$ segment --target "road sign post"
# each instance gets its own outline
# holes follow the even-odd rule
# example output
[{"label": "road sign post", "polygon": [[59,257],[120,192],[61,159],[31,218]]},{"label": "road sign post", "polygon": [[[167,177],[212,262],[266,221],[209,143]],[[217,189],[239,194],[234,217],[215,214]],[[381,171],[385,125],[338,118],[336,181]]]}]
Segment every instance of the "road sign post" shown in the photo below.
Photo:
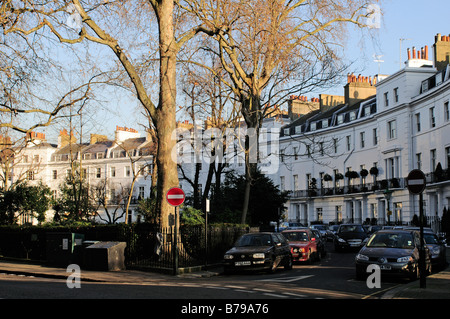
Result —
[{"label": "road sign post", "polygon": [[415,195],[419,195],[419,211],[420,233],[419,263],[420,283],[420,288],[426,288],[426,280],[425,257],[425,252],[423,230],[424,223],[423,202],[423,192],[426,187],[426,179],[425,174],[420,170],[416,169],[411,171],[408,175],[407,180],[407,186],[410,193]]},{"label": "road sign post", "polygon": [[207,197],[206,199],[205,204],[205,234],[204,232],[205,240],[205,269],[207,269],[208,265],[208,215],[210,211],[210,201]]},{"label": "road sign post", "polygon": [[174,275],[178,275],[179,269],[178,264],[179,266],[178,253],[178,224],[177,207],[183,203],[185,199],[185,193],[181,188],[175,187],[169,190],[166,195],[166,199],[169,204],[174,207],[174,232],[173,230],[174,237],[172,242],[173,252],[173,260],[174,262],[173,267]]}]

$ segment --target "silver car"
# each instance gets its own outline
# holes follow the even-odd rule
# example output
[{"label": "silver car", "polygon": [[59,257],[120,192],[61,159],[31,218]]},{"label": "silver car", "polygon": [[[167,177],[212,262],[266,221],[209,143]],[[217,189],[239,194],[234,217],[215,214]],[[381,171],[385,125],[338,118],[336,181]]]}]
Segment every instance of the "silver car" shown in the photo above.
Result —
[{"label": "silver car", "polygon": [[[365,246],[360,250],[355,259],[356,273],[356,278],[361,279],[367,275],[367,267],[371,264],[379,265],[382,275],[391,275],[406,276],[413,280],[419,277],[419,255],[420,241],[419,232],[414,230],[390,230],[381,230],[372,235]],[[431,271],[431,264],[430,251],[425,244],[425,263],[428,275]]]}]

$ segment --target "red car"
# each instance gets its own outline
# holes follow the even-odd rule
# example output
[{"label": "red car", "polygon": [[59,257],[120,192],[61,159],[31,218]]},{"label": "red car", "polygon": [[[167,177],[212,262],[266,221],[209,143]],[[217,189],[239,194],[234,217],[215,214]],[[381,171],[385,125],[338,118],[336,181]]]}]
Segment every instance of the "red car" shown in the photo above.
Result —
[{"label": "red car", "polygon": [[293,261],[307,262],[311,262],[314,260],[320,260],[320,253],[318,250],[316,239],[314,234],[309,228],[303,228],[305,229],[286,230],[282,232],[284,237],[289,240],[289,244],[291,248],[291,253],[293,257]]}]

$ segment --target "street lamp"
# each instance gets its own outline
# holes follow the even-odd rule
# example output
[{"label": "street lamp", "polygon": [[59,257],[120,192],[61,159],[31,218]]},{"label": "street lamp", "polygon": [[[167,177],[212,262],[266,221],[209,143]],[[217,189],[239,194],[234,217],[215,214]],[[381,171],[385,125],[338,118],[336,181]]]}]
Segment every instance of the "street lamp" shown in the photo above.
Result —
[{"label": "street lamp", "polygon": [[392,191],[387,187],[383,194],[387,202],[387,209],[388,225],[390,225],[390,215],[393,213],[390,210],[390,200],[392,196]]}]

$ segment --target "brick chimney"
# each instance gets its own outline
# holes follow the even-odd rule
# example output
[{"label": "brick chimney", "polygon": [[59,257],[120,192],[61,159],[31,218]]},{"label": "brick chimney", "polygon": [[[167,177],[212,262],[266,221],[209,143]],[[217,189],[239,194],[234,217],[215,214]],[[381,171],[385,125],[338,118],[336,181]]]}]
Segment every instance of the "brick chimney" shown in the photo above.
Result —
[{"label": "brick chimney", "polygon": [[95,143],[100,142],[107,141],[108,139],[106,135],[95,134],[91,134],[90,137],[90,144],[97,144]]},{"label": "brick chimney", "polygon": [[360,101],[365,99],[376,94],[375,79],[371,79],[373,78],[359,75],[357,76],[352,73],[347,75],[348,83],[344,87],[344,91],[345,103],[352,106]]},{"label": "brick chimney", "polygon": [[76,139],[74,136],[73,132],[71,132],[70,137],[66,129],[62,129],[64,130],[61,130],[58,138],[58,148],[62,148],[66,146],[70,143],[76,143]]},{"label": "brick chimney", "polygon": [[433,46],[434,50],[434,59],[435,67],[436,67],[438,71],[440,71],[446,68],[449,63],[450,65],[450,35],[448,36],[437,34],[435,37],[435,42]]},{"label": "brick chimney", "polygon": [[307,96],[302,96],[290,95],[288,102],[288,114],[291,120],[295,120],[301,116],[307,114],[320,108],[320,98],[312,98],[309,102]]},{"label": "brick chimney", "polygon": [[36,132],[31,131],[26,134],[26,140],[32,142],[36,144],[47,141],[44,133]]}]

